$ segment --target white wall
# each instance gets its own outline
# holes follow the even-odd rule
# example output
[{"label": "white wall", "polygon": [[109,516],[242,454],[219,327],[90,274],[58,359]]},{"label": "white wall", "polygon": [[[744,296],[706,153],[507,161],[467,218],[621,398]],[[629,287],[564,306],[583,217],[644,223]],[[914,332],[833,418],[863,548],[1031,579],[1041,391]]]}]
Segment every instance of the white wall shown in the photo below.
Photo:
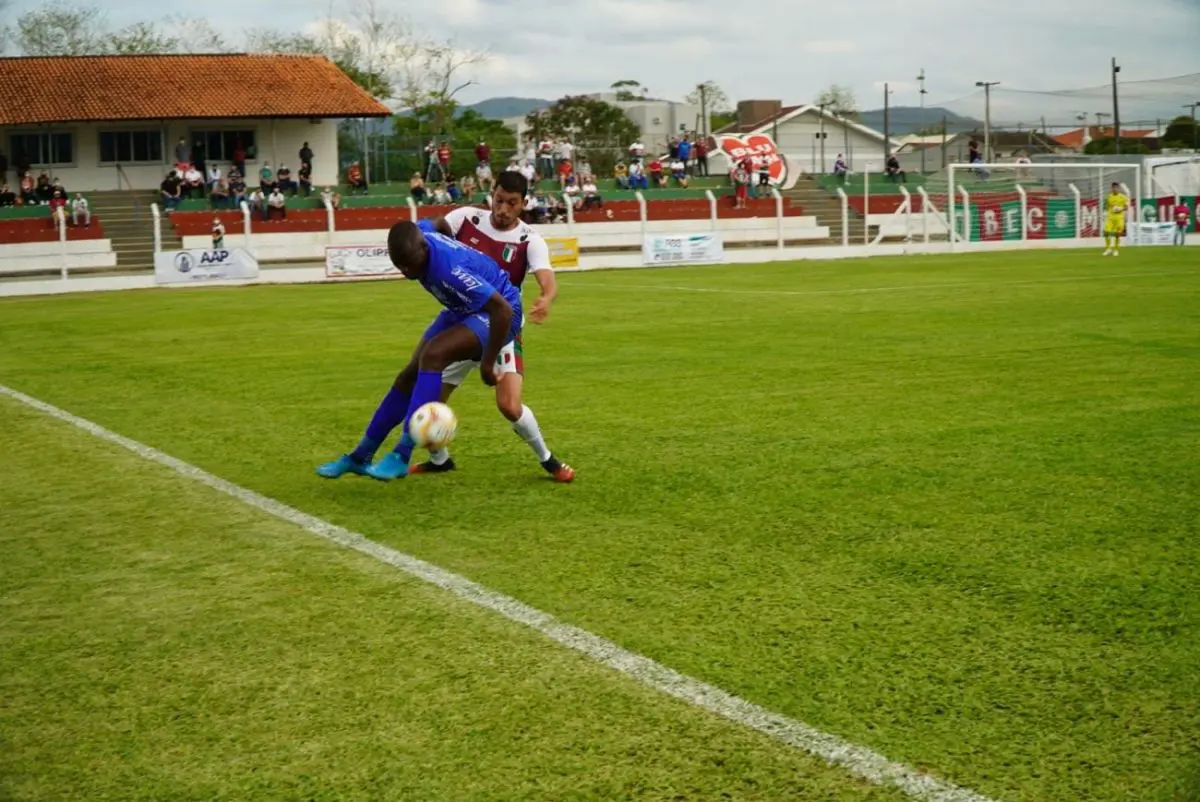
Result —
[{"label": "white wall", "polygon": [[831,172],[838,153],[844,153],[849,162],[851,170],[858,172],[866,171],[868,162],[872,164],[877,172],[883,169],[883,139],[869,136],[837,121],[826,118],[822,129],[819,112],[814,111],[797,116],[779,125],[776,145],[807,173],[821,173],[821,141],[815,136],[823,130],[827,135],[824,154],[825,164],[824,172]]},{"label": "white wall", "polygon": [[[305,119],[268,120],[252,119],[248,120],[210,120],[147,122],[79,123],[41,128],[26,126],[0,127],[0,146],[12,161],[13,155],[8,137],[15,133],[56,132],[65,131],[74,134],[74,164],[48,167],[47,172],[62,179],[64,186],[70,191],[103,191],[129,187],[123,181],[119,186],[116,166],[100,163],[99,131],[130,130],[158,130],[164,134],[162,163],[122,165],[125,176],[135,189],[153,189],[159,185],[174,157],[174,148],[179,138],[200,130],[255,130],[259,159],[269,160],[272,165],[287,164],[295,172],[299,166],[298,152],[303,142],[307,140],[314,153],[314,184],[329,184],[337,181],[337,120],[321,120],[314,124]],[[247,160],[247,172],[257,172],[260,160]],[[35,175],[42,168],[34,166]]]}]

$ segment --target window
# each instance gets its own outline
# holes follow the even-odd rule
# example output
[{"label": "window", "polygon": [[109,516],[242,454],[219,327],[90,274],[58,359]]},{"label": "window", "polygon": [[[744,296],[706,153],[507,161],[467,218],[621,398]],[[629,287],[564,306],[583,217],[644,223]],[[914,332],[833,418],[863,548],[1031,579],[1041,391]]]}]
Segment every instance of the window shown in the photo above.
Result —
[{"label": "window", "polygon": [[32,166],[38,167],[74,164],[73,134],[69,132],[18,133],[10,135],[9,150],[12,160],[17,161],[23,156],[27,158]]},{"label": "window", "polygon": [[213,131],[192,131],[190,138],[190,143],[202,142],[205,150],[205,160],[211,162],[232,162],[239,141],[245,151],[247,159],[254,159],[256,155],[256,139],[254,130],[215,130]]},{"label": "window", "polygon": [[140,131],[101,131],[99,135],[100,155],[99,161],[103,164],[116,163],[162,163],[162,131],[152,130],[142,130]]}]

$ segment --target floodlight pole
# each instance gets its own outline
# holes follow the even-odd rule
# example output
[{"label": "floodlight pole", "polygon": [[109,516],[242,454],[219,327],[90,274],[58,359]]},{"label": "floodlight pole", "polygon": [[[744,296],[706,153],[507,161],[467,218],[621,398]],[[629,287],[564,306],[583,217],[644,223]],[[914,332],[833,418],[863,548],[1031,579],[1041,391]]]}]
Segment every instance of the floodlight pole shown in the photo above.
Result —
[{"label": "floodlight pole", "polygon": [[[921,68],[917,80],[920,87],[919,91],[920,99],[920,123],[922,132],[927,131],[924,125],[925,109],[925,96],[927,92],[925,88],[925,84],[926,78],[924,68]],[[925,143],[921,142],[921,173],[924,175],[926,171],[926,150]]]},{"label": "floodlight pole", "polygon": [[984,150],[984,162],[990,164],[993,160],[991,152],[990,139],[991,120],[990,111],[990,91],[993,86],[999,85],[1000,81],[977,81],[975,86],[984,88],[985,92]]},{"label": "floodlight pole", "polygon": [[1200,107],[1200,100],[1190,104],[1185,104],[1183,108],[1191,110],[1191,114],[1193,135],[1193,152],[1200,152],[1200,147],[1197,146],[1200,144],[1200,138],[1197,131],[1197,108]]},{"label": "floodlight pole", "polygon": [[1118,75],[1121,68],[1117,64],[1115,57],[1113,57],[1111,69],[1113,114],[1115,133],[1115,154],[1120,156],[1121,150],[1120,136],[1121,130],[1118,97]]}]

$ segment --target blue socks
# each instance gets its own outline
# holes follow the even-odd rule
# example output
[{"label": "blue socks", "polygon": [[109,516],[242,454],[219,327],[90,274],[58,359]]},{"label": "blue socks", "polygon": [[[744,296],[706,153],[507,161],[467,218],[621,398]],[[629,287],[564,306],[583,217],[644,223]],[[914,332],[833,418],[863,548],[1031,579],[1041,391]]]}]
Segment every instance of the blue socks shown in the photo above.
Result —
[{"label": "blue socks", "polygon": [[351,458],[360,463],[367,463],[371,461],[379,447],[394,429],[406,420],[410,404],[410,395],[392,386],[381,402],[367,428],[364,436],[357,447],[350,453]]},{"label": "blue socks", "polygon": [[439,400],[442,381],[442,371],[420,371],[418,375],[404,419],[406,424],[404,433],[394,451],[400,455],[406,463],[410,460],[415,445],[407,430],[407,421],[414,412],[425,404]]}]

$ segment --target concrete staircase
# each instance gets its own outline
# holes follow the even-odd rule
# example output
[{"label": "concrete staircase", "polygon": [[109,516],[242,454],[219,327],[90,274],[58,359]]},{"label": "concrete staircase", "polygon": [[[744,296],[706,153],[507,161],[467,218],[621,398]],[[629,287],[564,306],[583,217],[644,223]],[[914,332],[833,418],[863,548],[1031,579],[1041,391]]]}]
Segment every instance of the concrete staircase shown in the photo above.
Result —
[{"label": "concrete staircase", "polygon": [[[792,189],[782,192],[785,197],[802,206],[805,214],[816,216],[818,225],[829,227],[830,239],[828,243],[814,241],[814,244],[842,244],[842,217],[840,200],[836,194],[831,194],[822,189],[811,176],[803,175]],[[849,214],[850,236],[852,243],[856,237],[861,241],[863,218],[851,209]]]},{"label": "concrete staircase", "polygon": [[[111,191],[86,194],[93,215],[99,218],[117,256],[117,269],[122,272],[152,271],[154,246],[153,231],[153,219],[149,205],[156,200],[154,193],[143,191]],[[168,221],[164,219],[162,228],[163,250],[179,250],[182,246],[181,240]]]}]

